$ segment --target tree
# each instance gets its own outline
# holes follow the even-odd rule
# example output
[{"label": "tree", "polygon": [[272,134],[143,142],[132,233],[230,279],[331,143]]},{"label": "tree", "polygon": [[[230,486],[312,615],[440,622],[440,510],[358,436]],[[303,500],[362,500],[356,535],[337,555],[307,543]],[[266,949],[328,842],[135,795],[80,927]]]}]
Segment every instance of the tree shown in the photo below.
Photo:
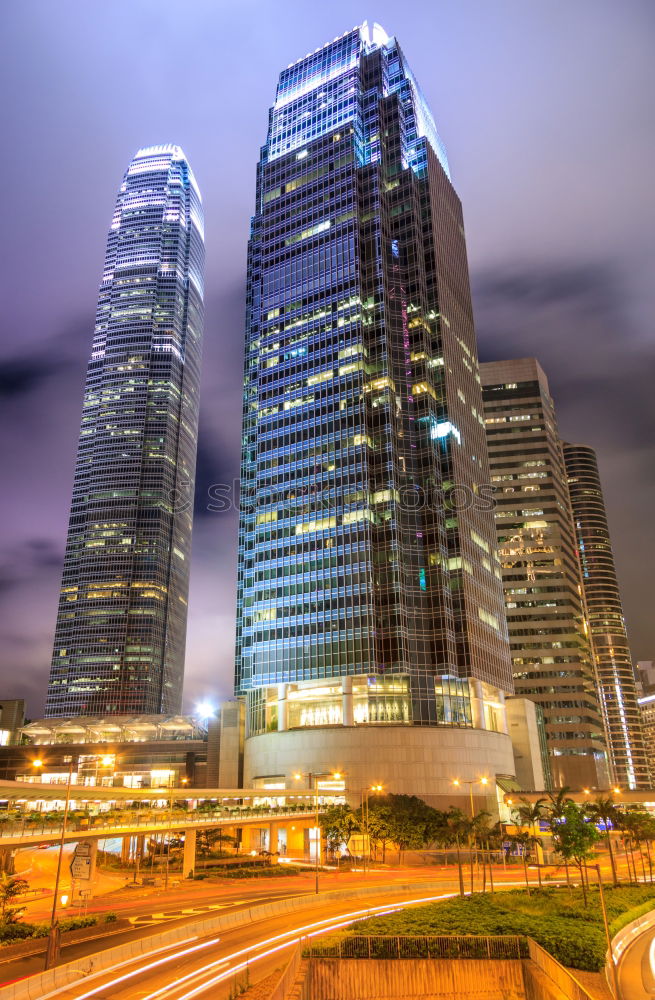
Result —
[{"label": "tree", "polygon": [[404,851],[410,849],[417,849],[426,845],[432,837],[436,818],[436,811],[417,796],[397,794],[390,794],[380,799],[376,799],[376,805],[381,804],[386,805],[389,810],[388,816],[390,827],[391,838],[398,848],[400,862]]},{"label": "tree", "polygon": [[460,849],[462,838],[466,836],[468,831],[469,822],[462,811],[458,807],[451,806],[446,815],[446,827],[450,834],[450,842],[456,844],[456,853],[458,869],[460,896],[464,896],[464,889],[463,874]]},{"label": "tree", "polygon": [[565,808],[562,816],[552,828],[552,837],[554,850],[567,862],[572,861],[579,868],[585,908],[587,905],[587,898],[584,873],[585,862],[592,856],[595,844],[601,839],[598,831],[594,824],[586,821],[583,810],[571,801]]},{"label": "tree", "polygon": [[594,801],[590,802],[585,805],[585,813],[596,823],[603,822],[605,829],[605,835],[608,848],[612,872],[613,883],[616,887],[618,883],[616,866],[610,834],[610,826],[617,827],[618,812],[617,808],[613,800],[608,796],[598,796]]},{"label": "tree", "polygon": [[356,813],[346,804],[337,804],[326,809],[319,817],[319,823],[322,833],[326,840],[328,854],[334,855],[342,844],[347,845],[353,833],[361,831],[360,820]]},{"label": "tree", "polygon": [[[548,801],[544,804],[543,811],[543,817],[547,824],[552,837],[554,828],[563,820],[567,806],[574,801],[568,794],[570,790],[568,786],[564,786],[555,793],[549,792]],[[570,888],[569,868],[568,861],[564,862],[567,886]]]},{"label": "tree", "polygon": [[374,802],[370,802],[369,809],[367,827],[370,843],[375,856],[379,847],[382,852],[381,862],[385,864],[387,846],[393,842],[393,820],[391,807],[384,803],[380,803],[377,798]]},{"label": "tree", "polygon": [[530,895],[530,887],[527,863],[527,856],[530,849],[538,839],[526,831],[520,831],[509,836],[509,841],[519,847],[523,863],[527,894]]},{"label": "tree", "polygon": [[234,846],[236,843],[236,838],[228,834],[220,826],[213,828],[207,828],[199,830],[197,836],[197,850],[201,856],[207,857],[212,853],[218,844],[218,852],[222,853],[224,846]]},{"label": "tree", "polygon": [[16,923],[21,915],[24,911],[26,907],[17,907],[13,905],[14,901],[28,889],[28,883],[26,879],[20,877],[12,876],[2,873],[0,876],[0,923],[5,924]]},{"label": "tree", "polygon": [[[632,853],[633,848],[637,850],[641,865],[643,880],[646,881],[646,874],[642,844],[648,841],[649,828],[652,821],[648,813],[639,807],[633,807],[623,812],[623,827],[629,842]],[[632,857],[635,874],[635,880],[637,880],[636,868],[633,854]]]}]

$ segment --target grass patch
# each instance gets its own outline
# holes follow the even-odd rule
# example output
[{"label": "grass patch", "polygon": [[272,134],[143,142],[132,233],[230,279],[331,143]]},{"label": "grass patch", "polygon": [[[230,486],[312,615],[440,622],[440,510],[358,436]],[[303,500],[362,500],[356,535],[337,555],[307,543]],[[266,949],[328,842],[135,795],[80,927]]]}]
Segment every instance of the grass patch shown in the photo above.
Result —
[{"label": "grass patch", "polygon": [[264,867],[232,868],[227,869],[218,866],[201,870],[194,875],[195,880],[202,880],[207,878],[236,879],[245,879],[293,876],[307,870],[300,867],[286,864],[282,865],[276,865]]},{"label": "grass patch", "polygon": [[[321,951],[328,955],[331,943],[345,936],[360,935],[523,935],[531,937],[565,966],[590,971],[599,971],[604,966],[606,946],[598,889],[588,891],[589,905],[585,909],[581,889],[534,889],[530,896],[522,890],[459,897],[360,921],[338,935],[323,940]],[[626,923],[639,914],[630,912],[638,908],[644,912],[655,907],[655,886],[605,888],[606,907],[613,929],[624,918]]]}]

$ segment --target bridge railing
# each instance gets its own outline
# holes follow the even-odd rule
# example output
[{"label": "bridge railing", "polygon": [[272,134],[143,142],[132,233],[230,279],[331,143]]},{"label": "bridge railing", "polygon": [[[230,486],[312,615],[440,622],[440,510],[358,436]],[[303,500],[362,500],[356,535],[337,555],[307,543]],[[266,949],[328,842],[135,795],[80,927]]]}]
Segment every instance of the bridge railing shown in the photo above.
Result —
[{"label": "bridge railing", "polygon": [[[223,810],[214,812],[202,811],[190,812],[175,810],[171,813],[164,809],[155,812],[144,810],[127,811],[121,810],[120,815],[105,818],[102,814],[85,816],[70,816],[67,825],[67,831],[71,833],[90,834],[104,830],[118,832],[136,827],[153,827],[165,829],[181,829],[212,825],[230,825],[247,820],[260,818],[272,821],[277,819],[313,816],[315,810],[287,806],[275,808],[252,808]],[[42,821],[26,818],[16,821],[0,819],[0,838],[17,838],[61,834],[62,821],[49,820],[44,817]]]},{"label": "bridge railing", "polygon": [[458,935],[446,936],[387,936],[349,935],[333,941],[313,942],[303,950],[304,957],[319,958],[368,959],[386,960],[391,959],[447,958],[492,959],[500,960],[529,958],[528,940],[524,937],[511,935],[499,936]]}]

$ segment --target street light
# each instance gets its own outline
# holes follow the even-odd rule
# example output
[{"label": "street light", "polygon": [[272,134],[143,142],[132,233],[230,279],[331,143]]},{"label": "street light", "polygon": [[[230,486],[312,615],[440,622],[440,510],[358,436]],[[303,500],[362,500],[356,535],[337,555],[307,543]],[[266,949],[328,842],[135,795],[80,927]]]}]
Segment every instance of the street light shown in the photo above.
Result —
[{"label": "street light", "polygon": [[[46,971],[56,964],[60,951],[60,933],[57,920],[57,906],[59,899],[59,889],[64,848],[70,802],[73,762],[73,758],[71,754],[69,763],[64,814],[59,848],[53,899],[44,968]],[[43,761],[38,759],[32,762],[32,766],[38,769],[43,767]]]},{"label": "street light", "polygon": [[341,772],[309,772],[303,773],[297,772],[293,774],[294,780],[298,781],[307,776],[310,786],[313,780],[315,797],[315,817],[317,836],[315,856],[315,892],[319,893],[319,870],[321,858],[321,835],[319,819],[319,797],[318,778],[329,774],[333,780],[341,780],[342,776]]},{"label": "street light", "polygon": [[367,851],[369,844],[369,804],[368,806],[369,795],[371,792],[376,793],[383,791],[383,784],[375,784],[367,789],[362,789],[362,812],[364,820],[364,846],[363,853],[364,873],[366,876],[367,864]]},{"label": "street light", "polygon": [[459,779],[454,779],[452,783],[454,786],[459,787],[462,785],[469,785],[471,816],[472,820],[474,817],[474,806],[472,786],[475,784],[479,783],[484,786],[488,785],[489,779],[485,776],[478,779],[463,780]]}]

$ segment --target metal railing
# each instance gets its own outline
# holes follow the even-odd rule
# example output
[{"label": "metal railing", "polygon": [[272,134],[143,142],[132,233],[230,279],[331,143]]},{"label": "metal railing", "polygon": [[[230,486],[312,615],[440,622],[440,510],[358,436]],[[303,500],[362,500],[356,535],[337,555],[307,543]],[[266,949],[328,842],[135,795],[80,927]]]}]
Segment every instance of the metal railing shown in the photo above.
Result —
[{"label": "metal railing", "polygon": [[547,952],[532,938],[528,938],[529,956],[536,966],[557,985],[563,994],[570,1000],[593,1000],[592,996],[578,981],[572,973]]},{"label": "metal railing", "polygon": [[317,958],[370,959],[488,959],[503,960],[529,958],[530,954],[527,938],[515,935],[495,936],[462,935],[422,936],[387,936],[349,935],[337,941],[314,942],[303,949],[303,957]]},{"label": "metal railing", "polygon": [[[119,816],[105,819],[102,815],[70,818],[67,825],[68,832],[92,835],[99,831],[119,831],[136,827],[154,827],[166,829],[184,829],[196,826],[229,825],[247,820],[262,818],[272,820],[283,818],[301,818],[315,815],[313,809],[300,809],[292,807],[281,807],[277,809],[264,808],[260,809],[229,810],[218,813],[173,811],[172,815],[164,810],[154,813],[143,810],[125,813],[123,810]],[[62,823],[45,819],[41,822],[28,819],[17,821],[0,822],[0,838],[47,837],[60,835]]]}]

